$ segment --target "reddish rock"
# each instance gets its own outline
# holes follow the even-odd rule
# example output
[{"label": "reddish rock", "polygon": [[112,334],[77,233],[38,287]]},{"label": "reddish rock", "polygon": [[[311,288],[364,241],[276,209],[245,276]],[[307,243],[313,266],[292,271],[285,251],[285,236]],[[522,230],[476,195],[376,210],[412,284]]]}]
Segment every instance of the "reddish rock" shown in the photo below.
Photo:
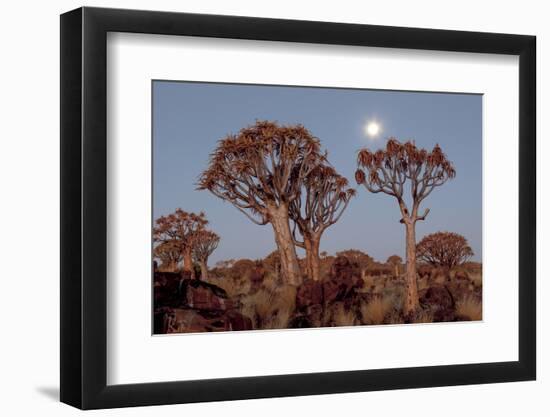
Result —
[{"label": "reddish rock", "polygon": [[238,312],[233,310],[226,313],[226,316],[229,321],[230,330],[237,331],[244,331],[253,329],[252,320],[248,317]]},{"label": "reddish rock", "polygon": [[190,279],[183,280],[180,284],[180,292],[185,305],[190,308],[202,310],[228,310],[233,307],[233,303],[229,300],[226,292],[221,288],[213,284],[202,281]]},{"label": "reddish rock", "polygon": [[304,281],[302,285],[297,289],[296,298],[296,305],[297,309],[302,309],[308,306],[316,304],[323,304],[324,300],[324,295],[323,282],[319,281],[314,281],[309,279]]},{"label": "reddish rock", "polygon": [[210,316],[202,314],[198,311],[190,309],[167,309],[158,312],[162,315],[162,326],[159,333],[169,334],[170,333],[183,333],[202,332],[225,331],[230,329],[229,322],[224,316]]},{"label": "reddish rock", "polygon": [[455,302],[453,296],[447,287],[443,285],[435,285],[425,290],[420,293],[420,302],[423,307],[430,310],[433,314],[433,318],[434,322],[454,321],[456,316],[455,307]]}]

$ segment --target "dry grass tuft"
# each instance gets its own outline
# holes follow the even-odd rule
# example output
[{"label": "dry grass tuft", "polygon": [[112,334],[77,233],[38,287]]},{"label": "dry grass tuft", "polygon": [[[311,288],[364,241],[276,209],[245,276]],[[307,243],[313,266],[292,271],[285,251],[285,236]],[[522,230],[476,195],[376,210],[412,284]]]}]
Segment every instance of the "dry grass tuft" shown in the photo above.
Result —
[{"label": "dry grass tuft", "polygon": [[245,315],[251,318],[254,324],[254,328],[269,329],[276,329],[287,328],[295,309],[296,288],[286,285],[275,289],[262,287],[257,291],[241,298],[242,307],[241,308],[241,314]]},{"label": "dry grass tuft", "polygon": [[336,303],[332,306],[331,324],[333,326],[352,326],[358,324],[355,314],[351,309],[347,310],[346,309],[343,303],[339,302],[340,303]]},{"label": "dry grass tuft", "polygon": [[423,310],[417,314],[414,320],[414,323],[432,323],[433,321],[433,313],[428,310]]},{"label": "dry grass tuft", "polygon": [[220,278],[210,278],[206,281],[222,288],[226,291],[230,298],[237,298],[241,295],[246,294],[250,291],[251,284],[249,280],[242,278],[222,277]]},{"label": "dry grass tuft", "polygon": [[467,317],[473,321],[477,321],[482,320],[482,303],[477,299],[473,297],[469,296],[464,298],[457,302],[456,309],[457,314]]},{"label": "dry grass tuft", "polygon": [[482,273],[480,272],[472,272],[474,273],[470,273],[470,278],[472,282],[475,286],[480,287],[482,284]]},{"label": "dry grass tuft", "polygon": [[383,324],[386,317],[389,313],[393,310],[395,301],[393,297],[389,296],[384,296],[382,297],[377,297],[373,299],[369,302],[361,305],[361,312],[363,320],[363,324]]}]

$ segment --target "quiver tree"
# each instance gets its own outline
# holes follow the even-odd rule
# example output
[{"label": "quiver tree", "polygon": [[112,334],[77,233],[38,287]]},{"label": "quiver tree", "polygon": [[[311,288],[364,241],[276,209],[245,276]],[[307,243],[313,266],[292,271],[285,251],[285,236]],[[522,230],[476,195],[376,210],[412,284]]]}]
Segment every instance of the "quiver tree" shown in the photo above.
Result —
[{"label": "quiver tree", "polygon": [[[429,209],[425,209],[423,213],[419,213],[421,202],[437,187],[442,185],[449,179],[455,177],[455,169],[439,146],[435,146],[431,152],[424,149],[417,148],[414,143],[410,141],[403,143],[391,137],[386,144],[386,148],[373,152],[366,148],[359,151],[358,158],[358,168],[355,175],[358,184],[363,184],[367,190],[373,193],[385,193],[396,198],[401,214],[400,222],[404,224],[406,229],[406,299],[404,305],[405,314],[412,313],[418,309],[418,294],[416,278],[416,250],[415,227],[417,221],[424,220],[429,213]],[[406,190],[410,190],[410,197],[405,196]]]},{"label": "quiver tree", "polygon": [[346,250],[337,252],[335,256],[344,256],[353,263],[357,265],[360,271],[362,278],[365,278],[368,268],[374,263],[374,259],[369,255],[361,250],[355,249],[348,249]]},{"label": "quiver tree", "polygon": [[192,252],[194,260],[199,264],[201,271],[201,279],[205,280],[208,279],[208,258],[218,246],[220,238],[216,233],[208,230],[200,230],[194,234],[193,239]]},{"label": "quiver tree", "polygon": [[454,267],[461,265],[473,256],[473,252],[465,237],[459,234],[450,232],[437,232],[426,236],[419,242],[416,248],[418,259],[432,265],[446,268],[449,270]]},{"label": "quiver tree", "polygon": [[401,257],[397,255],[391,255],[386,261],[386,263],[394,268],[394,276],[397,277],[399,276],[399,269],[403,262]]},{"label": "quiver tree", "polygon": [[155,246],[153,252],[154,258],[159,260],[160,262],[159,270],[166,272],[176,272],[179,264],[183,259],[181,246],[177,240],[171,240],[162,242]]},{"label": "quiver tree", "polygon": [[[332,167],[325,164],[318,164],[304,180],[300,197],[295,199],[290,203],[289,210],[290,216],[293,223],[293,235],[294,243],[306,251],[306,276],[316,281],[320,280],[320,265],[319,248],[321,236],[327,228],[336,223],[342,215],[355,191],[348,187],[348,180],[337,173]],[[301,235],[301,239],[297,236],[296,231]]]},{"label": "quiver tree", "polygon": [[271,224],[274,232],[276,245],[281,257],[281,268],[285,279],[289,284],[297,285],[301,284],[301,274],[289,223],[289,205],[300,196],[300,190],[304,180],[323,158],[320,152],[320,141],[301,125],[284,126],[268,121],[258,121],[254,125],[244,128],[236,135],[230,135],[219,141],[216,149],[211,155],[208,168],[203,172],[199,180],[198,189],[208,190],[216,196],[231,203],[257,225]]},{"label": "quiver tree", "polygon": [[194,214],[196,213],[189,213],[178,208],[175,212],[157,219],[153,231],[153,239],[159,244],[170,242],[177,245],[181,248],[183,260],[183,270],[195,279],[195,272],[193,266],[192,252],[193,244],[193,238],[194,234],[203,229],[208,222],[204,213]]}]

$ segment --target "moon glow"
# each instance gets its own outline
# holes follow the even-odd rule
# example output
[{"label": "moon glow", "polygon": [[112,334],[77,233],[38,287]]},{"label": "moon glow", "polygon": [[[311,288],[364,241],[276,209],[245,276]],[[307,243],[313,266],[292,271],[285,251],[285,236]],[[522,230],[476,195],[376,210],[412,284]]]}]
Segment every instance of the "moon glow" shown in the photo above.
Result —
[{"label": "moon glow", "polygon": [[377,137],[380,132],[381,129],[379,124],[376,122],[372,121],[367,123],[365,127],[365,131],[368,136],[372,138]]}]

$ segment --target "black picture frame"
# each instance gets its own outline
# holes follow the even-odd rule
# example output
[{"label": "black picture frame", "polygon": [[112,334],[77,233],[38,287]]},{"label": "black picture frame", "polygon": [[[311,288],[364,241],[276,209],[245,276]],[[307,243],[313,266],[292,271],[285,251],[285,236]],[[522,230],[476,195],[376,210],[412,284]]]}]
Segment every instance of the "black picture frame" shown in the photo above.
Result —
[{"label": "black picture frame", "polygon": [[[273,19],[97,8],[84,7],[61,15],[61,369],[61,401],[79,408],[88,409],[276,397],[533,380],[536,376],[536,115],[536,38],[532,36]],[[266,376],[119,385],[107,386],[107,303],[106,267],[107,221],[107,180],[106,41],[108,32],[121,32],[329,44],[518,55],[519,62],[519,361],[506,362]]]}]

